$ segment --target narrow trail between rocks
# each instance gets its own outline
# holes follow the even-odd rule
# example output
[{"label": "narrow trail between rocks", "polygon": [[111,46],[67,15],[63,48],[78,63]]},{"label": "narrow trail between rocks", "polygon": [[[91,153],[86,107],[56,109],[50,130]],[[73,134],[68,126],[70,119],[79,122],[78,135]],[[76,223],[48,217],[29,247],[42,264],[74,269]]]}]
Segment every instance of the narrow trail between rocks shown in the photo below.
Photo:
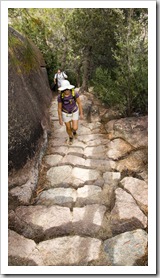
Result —
[{"label": "narrow trail between rocks", "polygon": [[[57,107],[57,97],[54,97],[50,108],[51,130],[47,149],[41,163],[38,184],[36,190],[36,194],[32,200],[31,206],[18,206],[15,211],[13,227],[9,231],[11,246],[9,260],[10,265],[42,265],[47,266],[70,265],[134,265],[136,261],[145,257],[147,245],[146,217],[140,209],[138,214],[143,217],[136,220],[135,229],[131,229],[128,224],[128,231],[124,228],[123,221],[118,220],[124,231],[122,234],[113,229],[117,222],[112,223],[113,219],[111,213],[115,204],[115,191],[121,178],[121,173],[112,169],[115,162],[108,157],[109,145],[110,142],[104,129],[101,121],[90,122],[86,119],[79,121],[78,138],[74,140],[73,145],[67,145],[65,141],[67,137],[65,130],[65,125],[59,126]],[[130,215],[129,223],[133,221],[135,215]],[[123,201],[123,194],[119,193],[122,197],[121,203]],[[137,246],[141,246],[139,250],[137,252]],[[18,241],[18,247],[15,247]],[[125,194],[130,194],[125,191]]]}]

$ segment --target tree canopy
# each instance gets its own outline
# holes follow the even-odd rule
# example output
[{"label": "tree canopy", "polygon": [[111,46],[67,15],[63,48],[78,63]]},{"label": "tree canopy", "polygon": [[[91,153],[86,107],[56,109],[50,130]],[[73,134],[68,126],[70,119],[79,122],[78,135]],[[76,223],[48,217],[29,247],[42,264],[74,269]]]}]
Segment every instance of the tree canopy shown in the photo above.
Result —
[{"label": "tree canopy", "polygon": [[44,9],[35,8],[23,9],[19,8],[17,9],[9,9],[9,24],[18,31],[31,39],[39,48],[43,54],[47,67],[50,84],[52,83],[54,74],[59,66],[67,72],[70,82],[81,88],[82,92],[87,91],[89,86],[93,86],[96,94],[109,106],[116,107],[121,110],[122,114],[130,116],[134,112],[147,115],[148,107],[147,101],[148,97],[148,18],[147,9],[131,9],[81,8],[73,9],[63,8],[56,9],[42,8]]}]

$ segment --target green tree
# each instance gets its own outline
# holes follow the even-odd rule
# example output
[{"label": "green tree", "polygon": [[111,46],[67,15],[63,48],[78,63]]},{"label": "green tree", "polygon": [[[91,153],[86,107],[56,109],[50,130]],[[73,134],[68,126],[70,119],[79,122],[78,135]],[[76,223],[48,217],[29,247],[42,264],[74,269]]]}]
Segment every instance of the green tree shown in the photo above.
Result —
[{"label": "green tree", "polygon": [[[115,61],[115,66],[111,68],[103,66],[104,67],[97,68],[94,83],[95,88],[102,100],[104,100],[108,105],[113,106],[113,105],[118,107],[124,115],[130,116],[133,112],[137,112],[145,114],[147,113],[148,103],[148,62],[147,49],[148,45],[147,30],[147,11],[142,9],[137,11],[137,9],[117,9],[116,11],[118,19],[116,23],[116,28],[113,29],[114,33],[114,38],[116,42],[115,46],[112,49],[112,56]],[[98,91],[99,78],[101,74],[101,84]]]},{"label": "green tree", "polygon": [[147,37],[147,26],[146,13],[141,13],[138,19],[135,15],[135,9],[126,9],[125,12],[123,11],[122,15],[119,19],[119,25],[118,32],[115,33],[115,37],[117,41],[117,49],[113,51],[113,57],[115,58],[117,65],[114,71],[116,76],[116,85],[118,90],[124,95],[123,102],[126,108],[126,115],[130,116],[135,109],[138,103],[139,103],[138,107],[143,106],[141,110],[145,112],[147,108],[146,103],[148,90],[147,86],[148,82],[148,75],[147,77],[148,70],[147,63],[148,59],[147,54],[147,48],[148,44]]},{"label": "green tree", "polygon": [[88,83],[97,67],[102,63],[109,67],[113,66],[114,61],[111,54],[111,48],[114,44],[114,38],[112,30],[112,27],[115,26],[116,18],[115,12],[111,9],[74,9],[71,16],[68,21],[67,24],[68,29],[70,32],[71,43],[74,54],[76,53],[76,57],[80,57],[78,67],[76,68],[81,69],[82,75],[82,91],[88,90]]}]

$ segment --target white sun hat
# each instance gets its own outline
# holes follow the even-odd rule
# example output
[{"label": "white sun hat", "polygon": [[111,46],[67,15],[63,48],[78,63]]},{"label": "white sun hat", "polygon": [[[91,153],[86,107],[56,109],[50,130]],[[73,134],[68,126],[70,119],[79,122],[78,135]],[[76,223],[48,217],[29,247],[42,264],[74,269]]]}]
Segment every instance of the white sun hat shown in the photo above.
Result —
[{"label": "white sun hat", "polygon": [[71,89],[75,88],[75,86],[70,84],[71,83],[67,80],[62,80],[61,83],[61,87],[58,88],[58,90],[62,91],[67,89]]}]

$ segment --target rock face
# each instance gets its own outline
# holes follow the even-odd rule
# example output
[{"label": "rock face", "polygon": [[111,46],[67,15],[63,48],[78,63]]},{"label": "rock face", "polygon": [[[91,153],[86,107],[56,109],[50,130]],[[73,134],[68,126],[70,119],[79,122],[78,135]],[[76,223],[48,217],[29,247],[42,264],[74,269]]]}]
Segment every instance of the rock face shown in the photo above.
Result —
[{"label": "rock face", "polygon": [[[147,219],[148,211],[147,158],[146,154],[147,148],[147,133],[146,129],[147,116],[140,119],[120,119],[108,121],[109,111],[105,112],[104,107],[95,99],[91,98],[89,93],[81,97],[85,107],[85,119],[79,123],[78,138],[73,140],[73,145],[67,145],[65,141],[66,137],[65,126],[59,126],[57,114],[57,99],[53,99],[49,112],[52,123],[51,133],[47,148],[42,159],[37,186],[35,190],[35,195],[30,198],[31,182],[27,190],[27,176],[23,177],[23,183],[12,183],[10,194],[15,200],[14,206],[9,208],[9,265],[60,266],[68,266],[72,265],[79,266],[146,266],[148,253],[147,246],[148,240],[147,227],[148,223]],[[90,99],[94,104],[89,115],[87,109]],[[96,120],[103,115],[103,121]],[[108,133],[104,130],[107,126]],[[93,109],[97,104],[97,109]],[[130,130],[132,126],[135,130]]]},{"label": "rock face", "polygon": [[26,162],[27,158],[32,157],[36,150],[38,140],[42,136],[44,127],[49,123],[49,119],[47,115],[47,110],[51,100],[52,95],[49,86],[44,60],[39,50],[32,42],[25,38],[15,30],[9,27],[9,46],[8,50],[9,54],[8,87],[8,112],[9,117],[8,122],[8,138],[9,170],[13,168],[18,169],[22,167]]}]

